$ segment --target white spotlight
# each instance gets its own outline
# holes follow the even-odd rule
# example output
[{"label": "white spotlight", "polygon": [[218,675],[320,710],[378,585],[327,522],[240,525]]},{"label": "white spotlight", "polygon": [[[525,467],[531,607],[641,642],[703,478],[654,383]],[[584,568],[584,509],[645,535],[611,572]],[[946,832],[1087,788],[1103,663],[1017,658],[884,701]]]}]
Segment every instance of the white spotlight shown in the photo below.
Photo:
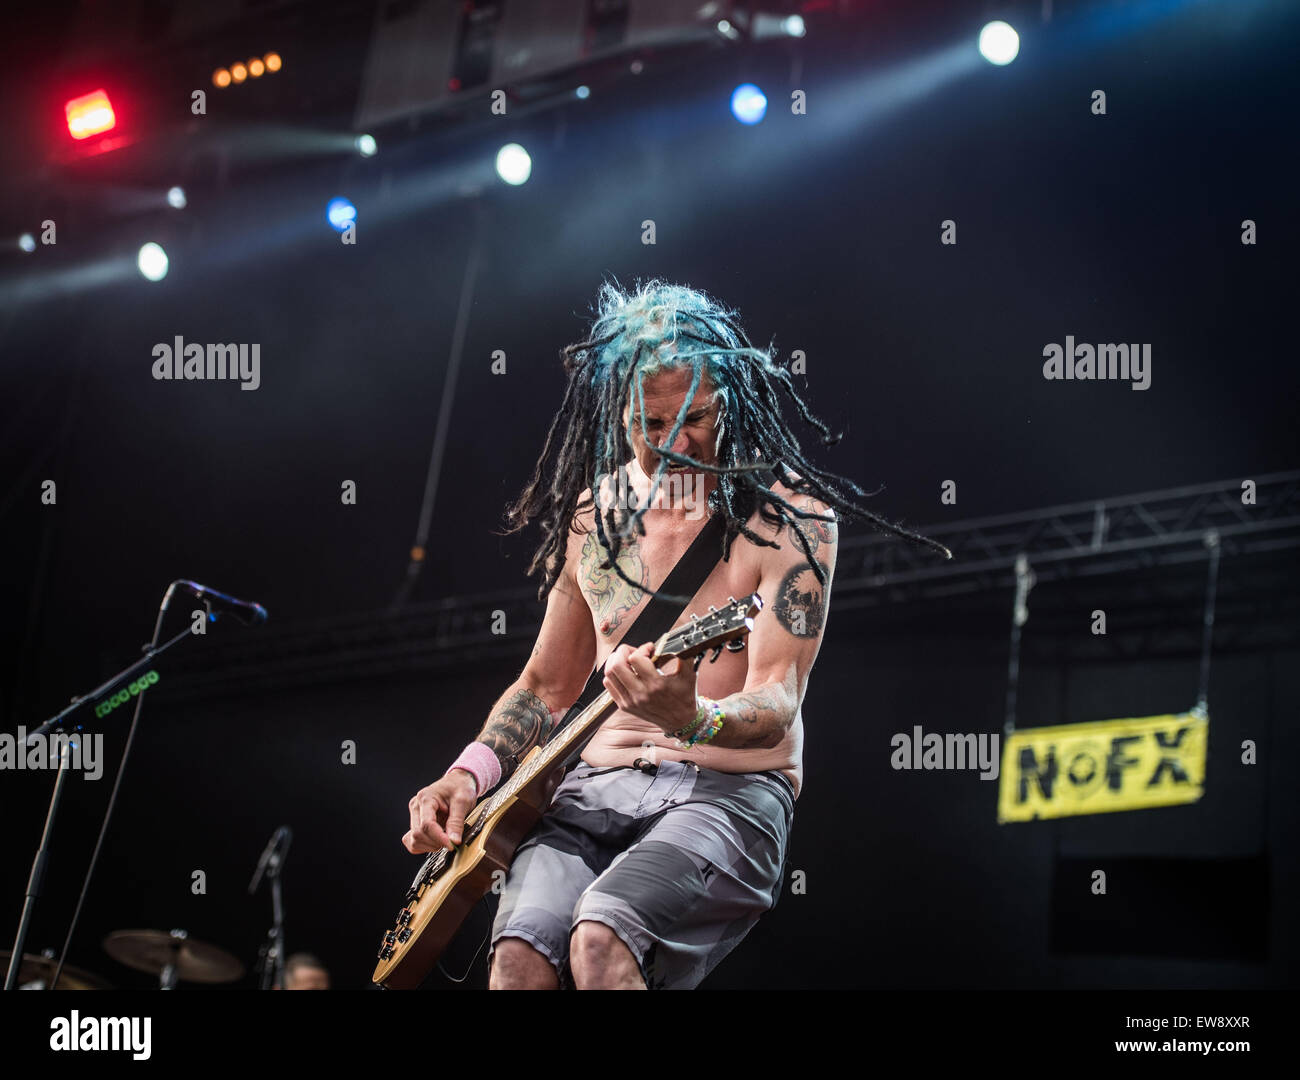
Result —
[{"label": "white spotlight", "polygon": [[169,205],[176,209],[182,209],[186,207],[187,201],[186,195],[182,187],[174,186],[168,190],[166,198]]},{"label": "white spotlight", "polygon": [[496,170],[499,176],[504,182],[516,186],[521,185],[529,179],[531,172],[531,157],[523,147],[515,143],[510,143],[500,149],[496,158]]},{"label": "white spotlight", "polygon": [[148,242],[139,249],[137,264],[140,273],[149,281],[158,281],[165,277],[168,271],[169,259],[161,246],[153,242]]},{"label": "white spotlight", "polygon": [[356,148],[359,154],[364,157],[370,157],[375,155],[377,151],[377,143],[374,137],[369,134],[362,134],[356,138],[355,143]]},{"label": "white spotlight", "polygon": [[800,38],[804,37],[806,33],[806,27],[802,16],[798,15],[792,15],[785,18],[782,23],[782,27],[787,35]]},{"label": "white spotlight", "polygon": [[979,51],[984,58],[991,63],[1000,66],[1008,64],[1017,57],[1019,49],[1019,35],[1008,23],[1001,21],[994,21],[985,25],[979,34]]},{"label": "white spotlight", "polygon": [[34,252],[36,246],[34,237],[29,233],[23,233],[18,240],[18,245],[21,250],[26,253],[30,253]]}]

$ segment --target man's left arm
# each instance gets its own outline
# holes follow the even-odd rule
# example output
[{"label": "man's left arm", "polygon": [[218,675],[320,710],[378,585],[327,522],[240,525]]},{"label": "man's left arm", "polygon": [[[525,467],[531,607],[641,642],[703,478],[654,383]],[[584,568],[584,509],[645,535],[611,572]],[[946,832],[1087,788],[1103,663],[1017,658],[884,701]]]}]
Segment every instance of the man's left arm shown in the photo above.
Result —
[{"label": "man's left arm", "polygon": [[[765,603],[748,638],[748,668],[744,689],[717,701],[725,716],[723,727],[708,745],[741,749],[774,747],[782,741],[797,715],[823,635],[837,553],[838,530],[835,522],[801,518],[795,521],[813,556],[825,572],[825,584],[819,582],[792,527],[785,527],[779,537],[780,549],[763,548],[758,592]],[[835,516],[825,504],[806,495],[791,500],[799,509],[827,517]]]}]

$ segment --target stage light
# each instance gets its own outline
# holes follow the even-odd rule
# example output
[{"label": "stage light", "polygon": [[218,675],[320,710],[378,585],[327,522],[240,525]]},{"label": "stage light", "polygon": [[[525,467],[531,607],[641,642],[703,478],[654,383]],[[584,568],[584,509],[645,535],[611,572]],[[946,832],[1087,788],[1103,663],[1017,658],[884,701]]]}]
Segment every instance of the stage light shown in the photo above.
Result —
[{"label": "stage light", "polygon": [[168,204],[175,209],[184,209],[187,204],[187,198],[183,188],[176,186],[172,186],[168,191],[166,196]]},{"label": "stage light", "polygon": [[718,33],[731,40],[738,40],[740,35],[736,28],[727,20],[723,19],[716,24],[716,28]]},{"label": "stage light", "polygon": [[148,242],[141,246],[138,253],[137,264],[139,271],[147,280],[155,282],[165,277],[168,271],[169,261],[165,252],[161,246],[153,242]]},{"label": "stage light", "polygon": [[736,119],[745,124],[756,124],[763,119],[767,106],[767,99],[761,90],[756,85],[747,83],[736,87],[731,97],[731,110]]},{"label": "stage light", "polygon": [[235,83],[242,83],[247,77],[247,69],[243,63],[234,63],[230,69],[232,78]]},{"label": "stage light", "polygon": [[327,218],[332,227],[341,232],[356,220],[357,212],[355,206],[347,199],[339,197],[331,200],[327,207]]},{"label": "stage light", "polygon": [[806,27],[802,16],[798,15],[792,15],[785,18],[782,23],[782,27],[786,34],[792,37],[803,38],[806,33]]},{"label": "stage light", "polygon": [[265,65],[261,59],[255,57],[249,60],[247,67],[250,76],[255,78],[261,76],[265,70]]},{"label": "stage light", "polygon": [[373,157],[377,152],[377,143],[374,137],[369,134],[362,134],[356,138],[355,145],[358,152],[364,157]]},{"label": "stage light", "polygon": [[499,176],[506,183],[517,186],[527,182],[531,173],[531,157],[523,147],[514,142],[501,147],[496,158],[496,169]]},{"label": "stage light", "polygon": [[18,240],[18,246],[23,252],[30,253],[34,251],[36,246],[34,237],[29,233],[23,233]]},{"label": "stage light", "polygon": [[214,73],[212,79],[214,85],[219,88],[224,88],[229,86],[231,82],[231,76],[229,71],[225,68],[219,68]]},{"label": "stage light", "polygon": [[282,62],[280,55],[274,52],[270,52],[263,57],[267,71],[275,72],[281,70]]},{"label": "stage light", "polygon": [[81,140],[111,129],[116,125],[116,119],[112,106],[105,91],[100,89],[89,94],[67,101],[65,107],[68,129],[73,138]]},{"label": "stage light", "polygon": [[582,100],[586,100],[590,95],[590,88],[585,85],[580,85],[575,90],[575,96]]},{"label": "stage light", "polygon": [[1008,64],[1017,57],[1019,49],[1019,38],[1017,33],[1008,23],[1001,21],[994,21],[985,25],[979,34],[979,51],[984,58],[991,63],[1000,66]]}]

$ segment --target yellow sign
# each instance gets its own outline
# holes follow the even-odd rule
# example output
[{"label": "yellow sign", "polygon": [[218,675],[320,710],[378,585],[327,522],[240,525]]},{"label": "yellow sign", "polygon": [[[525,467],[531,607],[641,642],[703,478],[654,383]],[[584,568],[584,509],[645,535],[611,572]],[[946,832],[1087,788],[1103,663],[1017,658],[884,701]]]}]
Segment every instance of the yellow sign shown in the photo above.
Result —
[{"label": "yellow sign", "polygon": [[1005,740],[1001,767],[998,819],[1000,823],[1109,812],[1195,802],[1203,792],[1209,716],[1186,713],[1017,730]]}]

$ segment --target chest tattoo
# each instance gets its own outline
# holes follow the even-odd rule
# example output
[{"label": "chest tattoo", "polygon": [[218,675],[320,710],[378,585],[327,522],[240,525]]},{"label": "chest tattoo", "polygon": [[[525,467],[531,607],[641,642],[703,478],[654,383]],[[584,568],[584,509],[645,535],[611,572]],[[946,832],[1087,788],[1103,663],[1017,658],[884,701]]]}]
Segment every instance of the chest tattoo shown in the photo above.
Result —
[{"label": "chest tattoo", "polygon": [[607,554],[592,531],[586,537],[580,558],[581,585],[591,607],[601,634],[608,638],[619,628],[628,613],[638,605],[645,595],[644,589],[648,584],[647,572],[635,539],[622,547],[617,560],[618,566],[631,579],[640,583],[641,588],[635,588],[616,573],[614,569],[602,569]]}]

